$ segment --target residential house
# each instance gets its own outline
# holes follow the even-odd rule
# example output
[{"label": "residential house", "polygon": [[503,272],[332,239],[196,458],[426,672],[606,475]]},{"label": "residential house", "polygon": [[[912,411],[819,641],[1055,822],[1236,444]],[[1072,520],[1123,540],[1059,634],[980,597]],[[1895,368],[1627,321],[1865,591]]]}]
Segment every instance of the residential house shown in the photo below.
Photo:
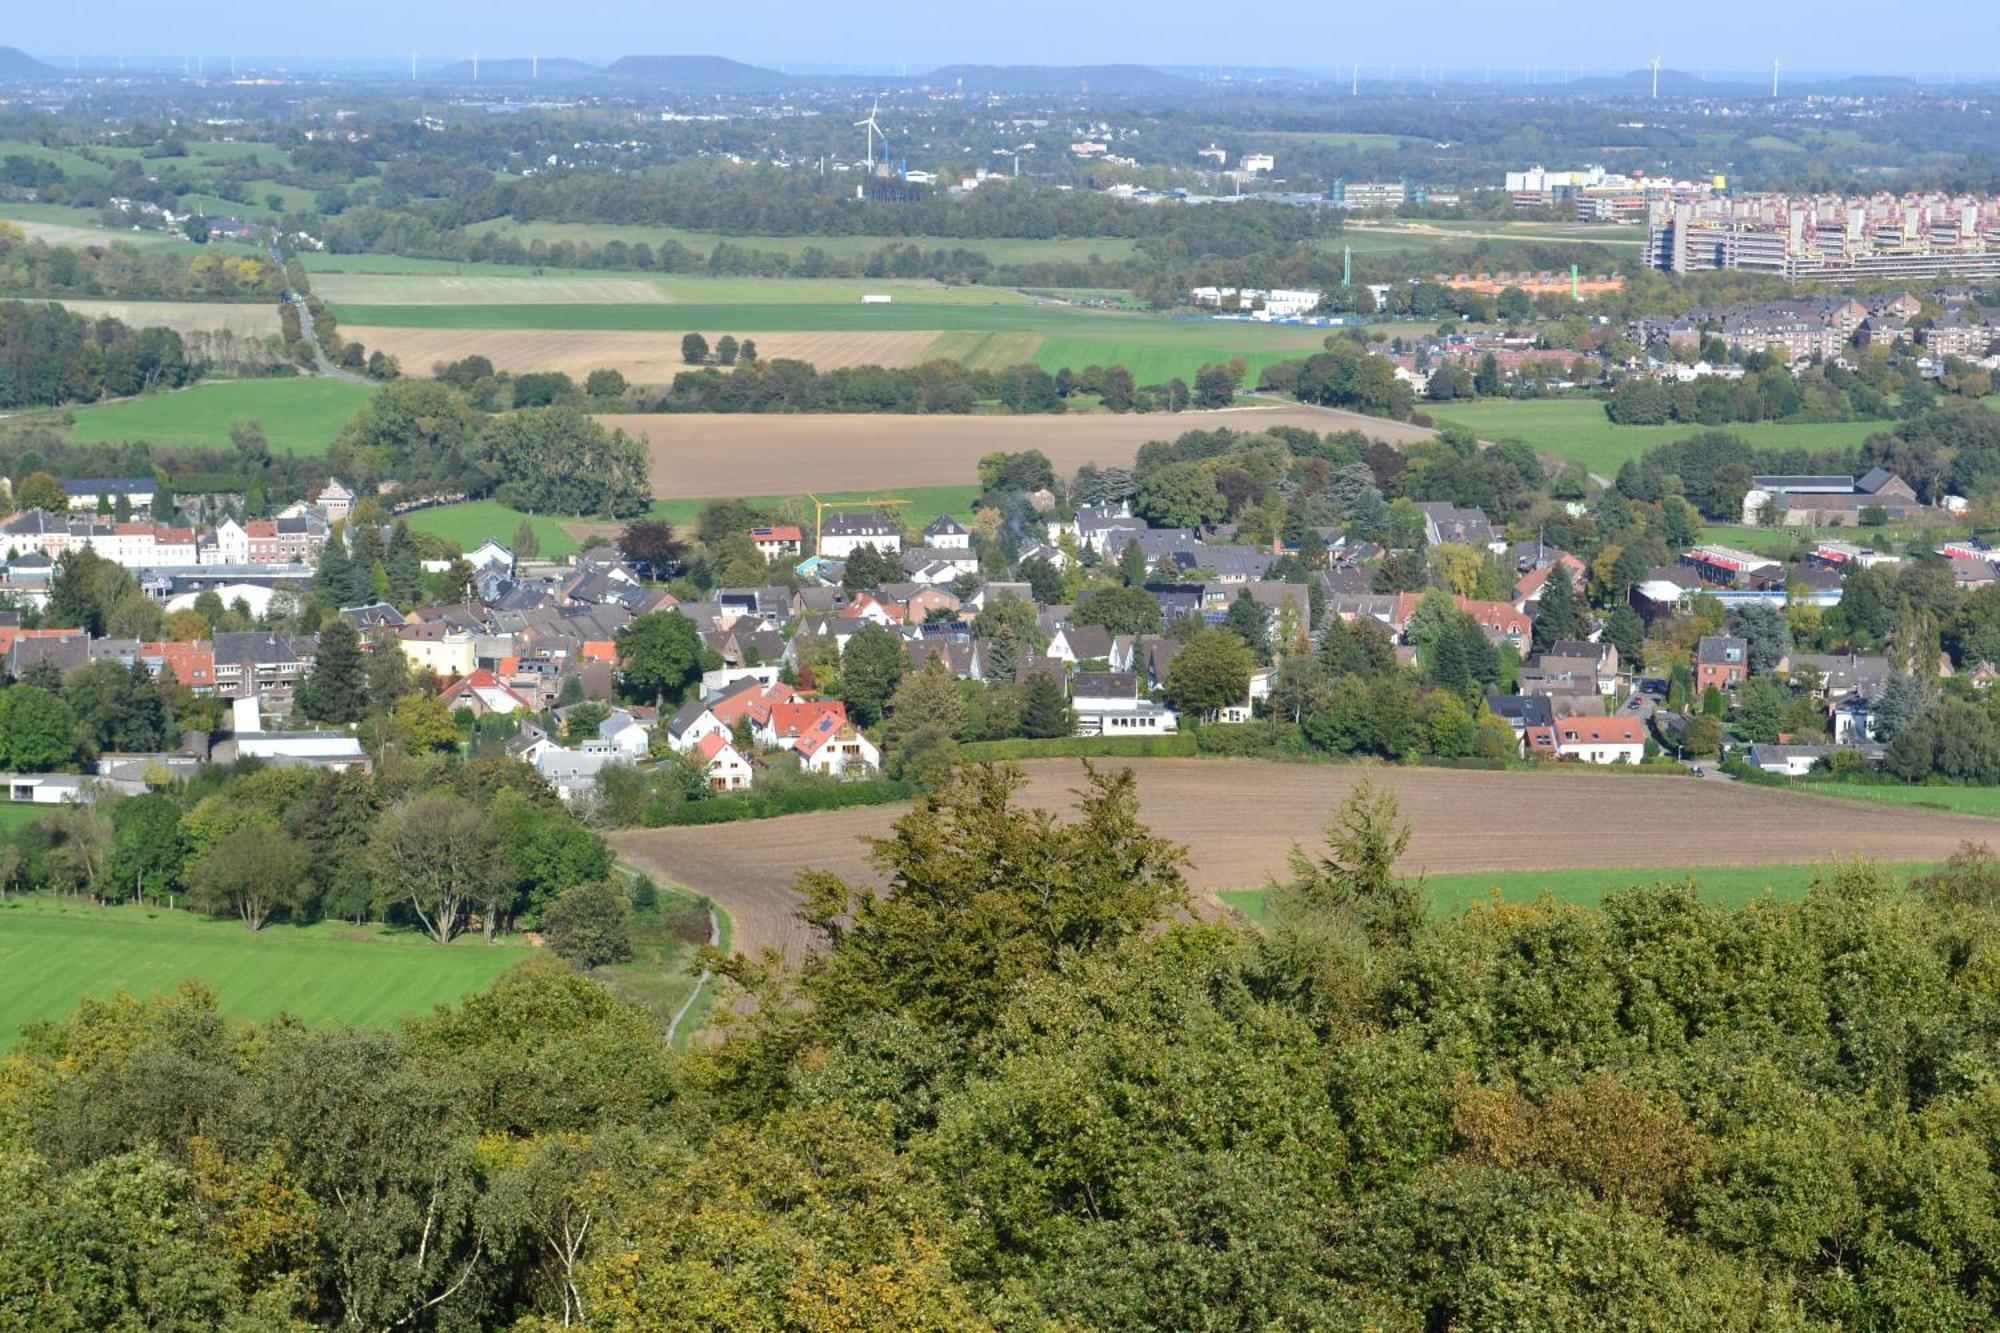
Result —
[{"label": "residential house", "polygon": [[796,523],[752,527],[749,536],[760,555],[769,560],[798,556],[802,550],[802,530]]},{"label": "residential house", "polygon": [[442,679],[471,675],[477,666],[473,634],[446,621],[425,621],[404,624],[395,631],[400,648],[414,670],[430,670]]},{"label": "residential house", "polygon": [[121,499],[126,502],[129,512],[147,508],[152,504],[156,488],[154,478],[104,478],[64,480],[60,483],[68,499],[68,507],[73,511],[95,511],[112,507]]},{"label": "residential house", "polygon": [[705,765],[704,775],[711,790],[721,792],[747,790],[752,786],[753,772],[752,766],[737,750],[724,734],[709,733],[696,742],[694,749]]},{"label": "residential house", "polygon": [[1046,655],[1072,666],[1080,662],[1109,661],[1112,651],[1112,637],[1104,627],[1096,625],[1069,625],[1057,630],[1050,640]]},{"label": "residential house", "polygon": [[1443,543],[1457,543],[1499,552],[1505,549],[1505,542],[1497,534],[1483,510],[1477,507],[1460,508],[1444,501],[1422,502],[1418,506],[1424,517],[1427,543],[1434,546]]},{"label": "residential house", "polygon": [[865,546],[872,546],[882,554],[896,554],[902,549],[901,527],[880,511],[836,512],[827,518],[821,528],[819,556],[843,561]]},{"label": "residential house", "polygon": [[1748,675],[1747,641],[1739,637],[1727,635],[1708,635],[1699,639],[1695,659],[1694,691],[1699,695],[1712,687],[1727,693],[1733,691]]},{"label": "residential house", "polygon": [[600,723],[598,743],[634,763],[650,754],[651,730],[629,710],[617,709]]},{"label": "residential house", "polygon": [[313,504],[320,509],[329,523],[343,522],[349,517],[356,497],[353,491],[336,478],[330,478],[313,499]]},{"label": "residential house", "polygon": [[1176,733],[1178,727],[1177,715],[1172,709],[1139,695],[1136,674],[1128,672],[1079,672],[1072,678],[1071,702],[1076,734],[1080,736],[1160,735]]},{"label": "residential house", "polygon": [[1562,759],[1595,764],[1636,764],[1643,761],[1646,737],[1643,723],[1638,718],[1628,715],[1601,717],[1569,715],[1556,719],[1557,755]]},{"label": "residential house", "polygon": [[1816,695],[1831,704],[1857,694],[1866,699],[1878,699],[1886,686],[1891,671],[1887,656],[1848,654],[1817,654],[1794,652],[1779,661],[1778,669],[1788,674],[1795,683],[1809,676],[1817,676]]},{"label": "residential house", "polygon": [[969,550],[971,546],[970,533],[966,528],[950,515],[940,515],[923,529],[924,546],[933,548]]},{"label": "residential house", "polygon": [[283,634],[270,631],[218,632],[212,638],[217,693],[230,699],[259,695],[287,698],[298,680],[309,672],[316,656],[317,642],[316,636]]},{"label": "residential house", "polygon": [[1756,743],[1746,748],[1746,761],[1750,766],[1772,774],[1797,778],[1810,773],[1821,760],[1829,760],[1838,753],[1860,754],[1878,765],[1886,755],[1886,747],[1868,744],[1836,745],[1821,744],[1800,745]]},{"label": "residential house", "polygon": [[451,710],[466,708],[476,717],[534,711],[534,704],[528,697],[497,678],[494,672],[484,667],[478,667],[454,680],[441,691],[440,698]]}]

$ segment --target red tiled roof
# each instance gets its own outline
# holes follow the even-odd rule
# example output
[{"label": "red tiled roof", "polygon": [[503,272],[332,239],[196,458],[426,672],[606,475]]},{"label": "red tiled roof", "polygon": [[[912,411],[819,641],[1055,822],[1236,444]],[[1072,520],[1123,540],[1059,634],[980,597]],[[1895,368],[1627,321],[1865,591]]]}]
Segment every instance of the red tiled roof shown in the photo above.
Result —
[{"label": "red tiled roof", "polygon": [[1575,715],[1556,719],[1557,734],[1565,744],[1643,744],[1646,735],[1639,719],[1628,716],[1598,717]]}]

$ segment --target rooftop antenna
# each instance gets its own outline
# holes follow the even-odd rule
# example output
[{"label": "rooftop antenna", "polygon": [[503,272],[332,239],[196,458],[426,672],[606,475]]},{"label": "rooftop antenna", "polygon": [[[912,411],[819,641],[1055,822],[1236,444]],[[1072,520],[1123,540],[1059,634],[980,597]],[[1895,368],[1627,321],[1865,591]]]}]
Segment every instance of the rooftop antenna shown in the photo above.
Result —
[{"label": "rooftop antenna", "polygon": [[1780,61],[1774,58],[1772,66],[1772,97],[1775,101],[1779,96],[1779,79]]},{"label": "rooftop antenna", "polygon": [[1652,78],[1651,89],[1652,98],[1657,99],[1659,92],[1659,75],[1661,60],[1657,54],[1651,61]]}]

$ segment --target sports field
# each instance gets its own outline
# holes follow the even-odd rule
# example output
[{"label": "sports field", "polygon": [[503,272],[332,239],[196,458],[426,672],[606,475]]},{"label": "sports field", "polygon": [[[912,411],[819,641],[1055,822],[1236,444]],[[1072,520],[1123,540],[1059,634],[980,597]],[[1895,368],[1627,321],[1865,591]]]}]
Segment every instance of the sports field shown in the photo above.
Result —
[{"label": "sports field", "polygon": [[429,533],[457,543],[463,552],[472,550],[490,538],[512,547],[518,527],[524,517],[529,518],[540,543],[539,559],[560,559],[575,553],[582,547],[558,519],[547,515],[530,516],[495,501],[483,500],[417,510],[406,515],[412,531]]},{"label": "sports field", "polygon": [[[962,519],[969,518],[980,490],[976,485],[907,487],[868,491],[820,493],[819,498],[829,504],[846,504],[873,499],[902,499],[909,503],[897,511],[905,526],[923,527],[944,513]],[[690,527],[706,501],[697,497],[656,501],[648,517]],[[812,508],[804,494],[766,495],[742,497],[747,505],[773,513],[790,504],[796,504],[810,528]]]},{"label": "sports field", "polygon": [[368,386],[324,378],[293,377],[277,379],[210,382],[186,389],[75,409],[71,438],[84,443],[145,440],[156,444],[206,448],[227,447],[232,423],[249,420],[259,421],[275,453],[322,454],[371,392]]},{"label": "sports field", "polygon": [[[1631,887],[1694,881],[1701,900],[1734,908],[1767,895],[1783,900],[1801,897],[1828,865],[1825,861],[1779,865],[1662,867],[1641,872],[1591,869],[1449,873],[1429,876],[1424,880],[1430,910],[1437,915],[1451,915],[1497,896],[1505,902],[1531,902],[1546,893],[1563,902],[1594,907],[1608,894]],[[1218,891],[1218,900],[1259,924],[1266,924],[1272,889],[1262,888]],[[1894,872],[1905,878],[1931,872],[1938,862],[1895,863]]]},{"label": "sports field", "polygon": [[107,997],[121,989],[147,996],[194,977],[216,989],[225,1015],[257,1020],[288,1012],[310,1023],[385,1025],[481,989],[529,952],[518,940],[490,948],[474,936],[442,948],[415,934],[323,923],[302,927],[272,925],[253,935],[238,923],[150,907],[95,907],[76,899],[13,898],[0,908],[0,1049],[12,1044],[23,1022],[67,1015],[82,996]]},{"label": "sports field", "polygon": [[1442,424],[1463,426],[1487,441],[1520,440],[1542,452],[1578,462],[1595,474],[1609,478],[1626,461],[1655,446],[1717,429],[1740,436],[1755,447],[1829,450],[1859,444],[1870,435],[1889,428],[1893,423],[1878,421],[1807,424],[1733,423],[1714,428],[1698,425],[1618,426],[1605,415],[1603,402],[1594,399],[1558,398],[1554,399],[1497,399],[1465,403],[1453,402],[1425,408]]},{"label": "sports field", "polygon": [[[1886,862],[1934,862],[1992,830],[1989,822],[1967,816],[1854,802],[1837,808],[1826,799],[1757,787],[1711,783],[1675,775],[1606,774],[1568,769],[1528,772],[1479,772],[1361,765],[1291,764],[1199,758],[1118,761],[1137,775],[1142,817],[1160,835],[1188,846],[1190,886],[1200,895],[1253,886],[1286,876],[1291,846],[1320,847],[1324,826],[1355,782],[1364,776],[1395,793],[1414,834],[1399,867],[1407,874],[1474,874],[1465,895],[1484,896],[1496,871],[1539,871],[1530,877],[1577,892],[1589,876],[1560,873],[1597,868],[1609,884],[1647,882],[1695,859],[1712,865],[1793,866],[1828,858],[1862,856]],[[861,838],[885,835],[906,806],[884,806],[760,820],[752,836],[730,825],[622,832],[610,838],[625,859],[658,878],[704,893],[731,911],[742,948],[778,947],[798,956],[810,941],[794,915],[799,899],[791,887],[801,869],[825,868],[860,882],[875,882]],[[1020,766],[1029,777],[1026,799],[1046,808],[1069,810],[1084,773],[1075,760],[1035,760]]]}]

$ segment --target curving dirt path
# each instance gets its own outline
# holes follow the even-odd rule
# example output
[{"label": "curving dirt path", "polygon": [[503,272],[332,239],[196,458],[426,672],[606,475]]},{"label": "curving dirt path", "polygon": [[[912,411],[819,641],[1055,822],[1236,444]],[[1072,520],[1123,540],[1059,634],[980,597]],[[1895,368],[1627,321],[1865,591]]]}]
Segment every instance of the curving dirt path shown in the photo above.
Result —
[{"label": "curving dirt path", "polygon": [[[2000,841],[2000,823],[1978,818],[1690,779],[1565,771],[1503,773],[1199,759],[1118,760],[1138,773],[1143,814],[1157,832],[1190,847],[1190,882],[1198,892],[1255,886],[1283,873],[1291,845],[1318,846],[1323,826],[1354,783],[1365,775],[1396,793],[1415,832],[1402,866],[1410,873],[1579,867],[1640,868],[1801,862],[1858,855],[1886,861],[1941,860],[1966,840]],[[734,917],[736,946],[749,953],[772,946],[797,959],[811,942],[794,918],[793,880],[802,868],[825,868],[858,880],[873,880],[860,837],[885,835],[907,806],[897,805],[701,827],[620,832],[609,838],[622,856],[656,876],[709,895]],[[1026,762],[1027,799],[1045,808],[1067,809],[1083,774],[1076,760]]]}]

